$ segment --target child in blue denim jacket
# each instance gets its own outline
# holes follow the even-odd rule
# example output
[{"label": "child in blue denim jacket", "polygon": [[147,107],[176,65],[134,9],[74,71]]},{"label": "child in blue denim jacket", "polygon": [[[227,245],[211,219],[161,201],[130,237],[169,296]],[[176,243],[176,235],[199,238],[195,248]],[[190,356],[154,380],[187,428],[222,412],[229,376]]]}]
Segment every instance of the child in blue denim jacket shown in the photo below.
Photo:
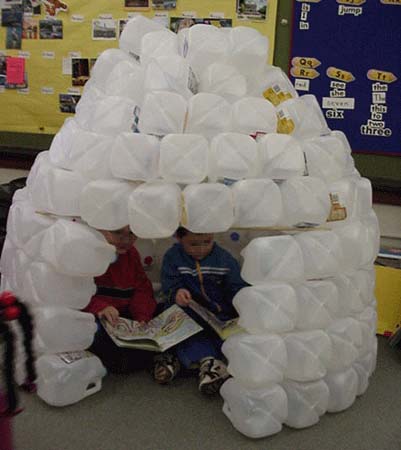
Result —
[{"label": "child in blue denim jacket", "polygon": [[222,341],[188,306],[190,300],[194,300],[214,313],[217,318],[224,321],[234,318],[237,314],[232,304],[233,297],[242,288],[246,286],[240,275],[240,268],[238,263],[231,254],[215,243],[213,234],[193,233],[180,226],[176,233],[177,241],[166,253],[163,259],[161,278],[163,292],[169,304],[176,303],[204,327],[203,331],[180,343],[176,347],[176,353],[179,361],[186,369],[199,365],[199,388],[202,393],[211,394],[217,393],[221,385],[229,376],[222,358],[221,349]]}]

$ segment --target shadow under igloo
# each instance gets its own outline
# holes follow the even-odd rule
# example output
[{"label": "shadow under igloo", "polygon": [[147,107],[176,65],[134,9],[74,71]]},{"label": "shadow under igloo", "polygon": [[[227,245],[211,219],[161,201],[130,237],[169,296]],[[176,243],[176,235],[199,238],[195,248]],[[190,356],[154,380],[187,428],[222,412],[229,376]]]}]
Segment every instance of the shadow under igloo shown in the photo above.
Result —
[{"label": "shadow under igloo", "polygon": [[[130,20],[121,36],[120,49],[109,49],[100,54],[73,118],[67,119],[53,141],[50,150],[37,156],[24,189],[16,192],[9,215],[6,241],[1,259],[2,289],[11,289],[33,309],[36,326],[35,348],[38,354],[39,394],[47,403],[59,406],[74,403],[100,389],[105,370],[96,356],[75,356],[90,346],[96,327],[93,315],[81,312],[96,290],[93,277],[103,274],[115,256],[114,250],[96,229],[115,230],[128,224],[139,238],[136,244],[147,272],[157,290],[161,260],[179,224],[196,233],[213,232],[217,241],[242,262],[242,276],[249,285],[233,298],[242,332],[227,339],[223,346],[231,378],[221,387],[225,414],[239,432],[255,439],[279,432],[284,424],[298,429],[316,424],[323,413],[346,410],[366,389],[375,366],[377,352],[373,262],[378,251],[379,237],[378,221],[372,209],[371,185],[356,171],[347,139],[342,132],[329,129],[314,95],[299,96],[282,70],[265,64],[269,41],[255,30],[245,27],[222,29],[199,24],[175,34],[141,15]],[[69,365],[59,352],[70,352]]]}]

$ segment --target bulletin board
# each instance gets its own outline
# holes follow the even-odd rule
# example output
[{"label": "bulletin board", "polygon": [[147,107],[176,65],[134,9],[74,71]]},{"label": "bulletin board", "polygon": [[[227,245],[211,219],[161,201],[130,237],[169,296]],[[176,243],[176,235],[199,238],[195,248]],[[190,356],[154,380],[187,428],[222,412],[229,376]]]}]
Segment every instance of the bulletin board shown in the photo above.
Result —
[{"label": "bulletin board", "polygon": [[156,19],[168,27],[177,25],[185,19],[194,23],[212,23],[218,26],[237,26],[241,25],[253,27],[269,38],[270,51],[267,63],[272,63],[278,0],[112,0],[81,1],[71,0],[0,0],[2,23],[0,30],[0,131],[32,133],[55,134],[67,117],[71,116],[76,103],[79,99],[88,74],[98,55],[108,48],[117,47],[120,30],[129,18],[139,14]]},{"label": "bulletin board", "polygon": [[314,94],[320,103],[330,128],[343,131],[349,139],[353,152],[401,156],[401,60],[400,53],[401,31],[401,0],[293,0],[293,17],[290,64],[289,71],[293,83],[300,94]]}]

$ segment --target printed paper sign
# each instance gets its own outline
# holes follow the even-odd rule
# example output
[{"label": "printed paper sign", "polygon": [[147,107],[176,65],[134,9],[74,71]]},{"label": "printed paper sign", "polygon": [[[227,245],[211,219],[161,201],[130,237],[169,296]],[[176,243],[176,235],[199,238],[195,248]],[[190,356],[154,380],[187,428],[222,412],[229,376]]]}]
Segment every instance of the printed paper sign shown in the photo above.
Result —
[{"label": "printed paper sign", "polygon": [[6,82],[12,84],[22,84],[24,81],[25,58],[15,57],[7,57],[6,76]]}]

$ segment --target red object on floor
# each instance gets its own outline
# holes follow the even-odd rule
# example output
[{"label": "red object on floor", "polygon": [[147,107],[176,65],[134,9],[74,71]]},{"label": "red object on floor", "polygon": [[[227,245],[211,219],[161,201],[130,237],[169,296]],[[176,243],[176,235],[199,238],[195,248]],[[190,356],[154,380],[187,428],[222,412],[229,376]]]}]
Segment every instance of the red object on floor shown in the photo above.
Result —
[{"label": "red object on floor", "polygon": [[[12,427],[11,422],[12,418],[8,416],[0,416],[0,450],[13,450],[12,435]],[[6,410],[7,406],[6,398],[0,391],[0,411]]]}]

